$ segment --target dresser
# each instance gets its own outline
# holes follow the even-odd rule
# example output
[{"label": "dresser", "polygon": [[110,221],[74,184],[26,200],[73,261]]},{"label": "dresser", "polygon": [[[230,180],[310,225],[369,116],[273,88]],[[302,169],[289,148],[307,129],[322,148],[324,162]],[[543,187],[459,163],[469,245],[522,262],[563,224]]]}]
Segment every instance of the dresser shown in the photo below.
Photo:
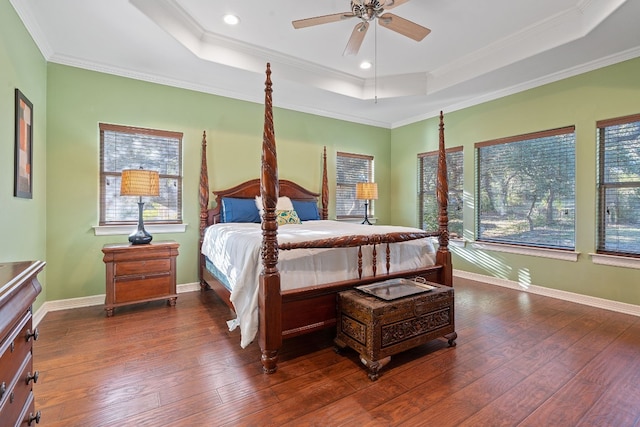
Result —
[{"label": "dresser", "polygon": [[38,338],[38,331],[32,327],[32,305],[41,290],[41,286],[37,279],[37,275],[44,268],[45,263],[41,261],[27,261],[23,262],[0,263],[0,426],[30,426],[40,422],[40,411],[35,412],[33,391],[32,386],[38,379],[38,372],[33,370],[33,354],[32,349],[33,341]]},{"label": "dresser", "polygon": [[112,316],[116,307],[143,302],[166,299],[170,306],[175,306],[177,297],[176,288],[176,260],[178,253],[179,244],[173,241],[160,241],[147,244],[134,245],[128,244],[109,244],[104,246],[102,250],[104,254],[103,260],[106,267],[106,288],[105,309],[108,317]]}]

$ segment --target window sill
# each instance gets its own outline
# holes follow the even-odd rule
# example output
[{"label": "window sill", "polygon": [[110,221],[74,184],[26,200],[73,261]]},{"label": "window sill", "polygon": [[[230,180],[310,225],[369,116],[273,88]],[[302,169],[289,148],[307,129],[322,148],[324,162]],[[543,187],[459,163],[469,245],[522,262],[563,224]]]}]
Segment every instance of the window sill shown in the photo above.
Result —
[{"label": "window sill", "polygon": [[631,257],[627,257],[615,255],[608,255],[592,253],[589,253],[594,264],[606,265],[610,266],[640,269],[640,259]]},{"label": "window sill", "polygon": [[[135,225],[123,225],[101,226],[93,226],[95,236],[120,235],[128,235],[138,227]],[[181,224],[145,224],[145,230],[152,234],[179,233],[185,233],[187,224],[183,223]]]},{"label": "window sill", "polygon": [[473,242],[471,245],[473,249],[489,250],[492,251],[509,253],[532,256],[548,258],[566,261],[576,262],[580,253],[575,251],[570,251],[553,249],[529,247],[504,244],[481,242]]}]

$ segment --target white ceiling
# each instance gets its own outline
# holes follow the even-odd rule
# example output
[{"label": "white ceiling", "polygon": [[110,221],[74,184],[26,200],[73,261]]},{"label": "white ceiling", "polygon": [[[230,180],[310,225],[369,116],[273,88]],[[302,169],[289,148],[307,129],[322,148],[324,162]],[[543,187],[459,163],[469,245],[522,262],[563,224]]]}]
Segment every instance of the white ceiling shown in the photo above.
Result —
[{"label": "white ceiling", "polygon": [[[614,63],[640,56],[640,0],[412,0],[393,9],[393,13],[433,30],[423,41],[417,42],[385,28],[372,25],[357,56],[341,56],[357,19],[294,30],[291,20],[350,11],[348,0],[10,0],[47,61],[251,101],[264,102],[264,64],[271,62],[275,106],[372,125],[392,128],[436,115],[439,110],[452,111]],[[223,23],[222,16],[228,12],[240,16],[240,24],[232,28]],[[359,63],[365,59],[376,63],[370,70],[359,70]]]}]

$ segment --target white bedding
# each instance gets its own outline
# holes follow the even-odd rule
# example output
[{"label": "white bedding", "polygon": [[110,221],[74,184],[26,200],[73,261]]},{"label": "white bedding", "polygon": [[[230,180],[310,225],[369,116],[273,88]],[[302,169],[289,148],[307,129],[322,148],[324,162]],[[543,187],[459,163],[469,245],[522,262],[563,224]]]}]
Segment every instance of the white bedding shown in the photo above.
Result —
[{"label": "white bedding", "polygon": [[[262,240],[261,224],[249,223],[222,223],[207,227],[201,251],[226,278],[232,290],[230,298],[238,318],[230,322],[230,329],[241,326],[241,347],[245,347],[253,341],[258,329],[258,287],[259,275],[262,269],[260,251]],[[278,266],[281,277],[281,289],[285,290],[357,278],[357,248],[336,248],[332,249],[300,249],[279,251]],[[319,220],[279,226],[277,239],[279,243],[304,241],[352,235],[384,234],[394,232],[422,232],[422,230],[408,227],[390,226],[373,226],[326,220]],[[413,269],[435,264],[435,250],[429,239],[419,239],[406,242],[391,244],[391,272]],[[363,257],[363,276],[372,275],[372,246],[362,247]],[[384,274],[386,270],[386,245],[377,247],[377,274]]]}]

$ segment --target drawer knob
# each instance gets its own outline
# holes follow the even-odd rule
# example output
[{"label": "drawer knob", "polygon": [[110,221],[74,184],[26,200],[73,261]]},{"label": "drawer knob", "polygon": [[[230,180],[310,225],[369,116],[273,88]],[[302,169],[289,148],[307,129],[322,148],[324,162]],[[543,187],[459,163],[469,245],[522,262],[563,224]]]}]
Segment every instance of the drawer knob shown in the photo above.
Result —
[{"label": "drawer knob", "polygon": [[31,372],[28,372],[27,375],[26,380],[26,384],[29,385],[32,380],[35,383],[37,383],[39,376],[39,372],[37,371],[35,371],[32,376]]},{"label": "drawer knob", "polygon": [[3,381],[0,385],[0,400],[1,400],[5,393],[7,388],[6,387],[6,383],[4,382]]},{"label": "drawer knob", "polygon": [[30,329],[29,328],[26,332],[26,341],[29,342],[32,337],[35,342],[37,340],[39,336],[39,332],[37,328],[36,327],[32,333]]},{"label": "drawer knob", "polygon": [[41,411],[37,411],[35,415],[33,413],[29,413],[28,424],[28,426],[31,426],[34,420],[36,424],[40,424],[39,423],[41,416]]}]

